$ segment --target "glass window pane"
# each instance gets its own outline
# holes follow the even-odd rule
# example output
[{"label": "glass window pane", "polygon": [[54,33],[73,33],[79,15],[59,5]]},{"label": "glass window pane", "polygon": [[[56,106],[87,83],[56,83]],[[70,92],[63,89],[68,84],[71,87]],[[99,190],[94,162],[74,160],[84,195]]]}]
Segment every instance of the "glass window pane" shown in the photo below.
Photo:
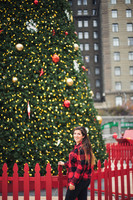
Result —
[{"label": "glass window pane", "polygon": [[129,70],[130,75],[133,75],[133,66],[131,66],[130,65]]},{"label": "glass window pane", "polygon": [[112,32],[118,32],[118,25],[119,24],[116,23],[112,24]]},{"label": "glass window pane", "polygon": [[94,62],[97,63],[98,61],[98,57],[99,59],[98,55],[94,55]]},{"label": "glass window pane", "polygon": [[81,5],[81,3],[82,5],[81,0],[77,0],[77,5]]},{"label": "glass window pane", "polygon": [[119,97],[119,96],[115,98],[116,106],[121,106],[122,104],[122,97]]},{"label": "glass window pane", "polygon": [[84,32],[84,38],[87,39],[89,38],[89,33],[88,32]]},{"label": "glass window pane", "polygon": [[116,4],[116,0],[111,0],[111,4]]},{"label": "glass window pane", "polygon": [[130,31],[132,32],[133,30],[133,24],[132,23],[128,23],[127,26],[127,31],[131,32]]},{"label": "glass window pane", "polygon": [[114,61],[119,61],[120,59],[120,52],[114,52]]},{"label": "glass window pane", "polygon": [[128,46],[133,46],[133,37],[128,37]]},{"label": "glass window pane", "polygon": [[78,10],[78,15],[82,15],[82,10]]},{"label": "glass window pane", "polygon": [[93,32],[93,38],[96,39],[98,38],[98,32]]},{"label": "glass window pane", "polygon": [[83,32],[79,32],[78,34],[78,38],[81,39],[83,39]]},{"label": "glass window pane", "polygon": [[98,75],[100,74],[100,70],[97,66],[97,68],[95,68],[95,74]]},{"label": "glass window pane", "polygon": [[131,9],[127,9],[126,12],[126,17],[128,18],[132,17],[132,10]]},{"label": "glass window pane", "polygon": [[99,50],[99,47],[97,43],[94,43],[94,50]]},{"label": "glass window pane", "polygon": [[130,4],[131,2],[131,0],[125,0],[125,4]]},{"label": "glass window pane", "polygon": [[119,38],[113,38],[113,46],[119,46]]},{"label": "glass window pane", "polygon": [[78,27],[82,27],[82,21],[78,21]]},{"label": "glass window pane", "polygon": [[116,76],[120,76],[121,74],[121,68],[119,67],[115,67],[115,74]]},{"label": "glass window pane", "polygon": [[122,89],[121,84],[121,82],[115,82],[115,89],[117,90],[121,90]]},{"label": "glass window pane", "polygon": [[83,51],[83,44],[80,44],[80,50]]},{"label": "glass window pane", "polygon": [[96,92],[96,99],[99,100],[100,100],[101,96],[100,92]]},{"label": "glass window pane", "polygon": [[89,63],[89,56],[85,56],[85,62]]},{"label": "glass window pane", "polygon": [[117,18],[117,10],[112,10],[112,18]]},{"label": "glass window pane", "polygon": [[92,10],[92,15],[95,16],[97,15],[97,10],[95,9]]},{"label": "glass window pane", "polygon": [[128,55],[129,60],[133,60],[133,52],[129,52]]},{"label": "glass window pane", "polygon": [[88,51],[89,49],[89,44],[85,44],[85,50]]},{"label": "glass window pane", "polygon": [[98,20],[93,20],[93,27],[97,27],[98,26],[97,21]]},{"label": "glass window pane", "polygon": [[83,10],[83,15],[88,15],[88,10]]},{"label": "glass window pane", "polygon": [[84,27],[88,27],[88,20],[84,20]]},{"label": "glass window pane", "polygon": [[131,81],[130,84],[130,89],[133,90],[133,81]]},{"label": "glass window pane", "polygon": [[87,5],[87,0],[83,0],[83,5]]},{"label": "glass window pane", "polygon": [[100,87],[100,80],[96,80],[96,87]]}]

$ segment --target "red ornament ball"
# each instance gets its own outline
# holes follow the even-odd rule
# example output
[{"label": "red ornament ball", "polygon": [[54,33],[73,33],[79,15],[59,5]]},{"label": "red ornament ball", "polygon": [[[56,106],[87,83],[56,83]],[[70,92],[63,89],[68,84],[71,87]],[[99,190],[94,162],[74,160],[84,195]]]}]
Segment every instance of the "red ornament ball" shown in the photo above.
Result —
[{"label": "red ornament ball", "polygon": [[56,54],[55,53],[52,57],[52,61],[55,63],[58,63],[59,61],[60,60],[58,55]]},{"label": "red ornament ball", "polygon": [[68,35],[68,32],[66,30],[65,35]]},{"label": "red ornament ball", "polygon": [[69,100],[65,100],[63,106],[66,106],[64,107],[69,108],[70,106],[70,101]]},{"label": "red ornament ball", "polygon": [[36,4],[38,4],[38,0],[34,0],[34,4],[38,5]]},{"label": "red ornament ball", "polygon": [[85,66],[80,67],[85,71],[86,70]]},{"label": "red ornament ball", "polygon": [[52,33],[53,37],[55,34],[55,30],[53,28]]}]

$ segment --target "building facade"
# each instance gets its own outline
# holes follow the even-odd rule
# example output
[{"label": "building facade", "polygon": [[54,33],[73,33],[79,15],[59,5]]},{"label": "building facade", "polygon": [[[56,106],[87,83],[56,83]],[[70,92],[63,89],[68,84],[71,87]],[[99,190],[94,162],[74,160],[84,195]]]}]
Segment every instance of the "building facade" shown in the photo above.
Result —
[{"label": "building facade", "polygon": [[75,26],[78,36],[82,57],[84,61],[85,65],[88,70],[88,74],[90,81],[90,87],[94,94],[94,100],[97,106],[99,105],[103,106],[107,108],[115,106],[122,105],[129,103],[133,103],[133,0],[73,0],[69,1],[72,9]]}]

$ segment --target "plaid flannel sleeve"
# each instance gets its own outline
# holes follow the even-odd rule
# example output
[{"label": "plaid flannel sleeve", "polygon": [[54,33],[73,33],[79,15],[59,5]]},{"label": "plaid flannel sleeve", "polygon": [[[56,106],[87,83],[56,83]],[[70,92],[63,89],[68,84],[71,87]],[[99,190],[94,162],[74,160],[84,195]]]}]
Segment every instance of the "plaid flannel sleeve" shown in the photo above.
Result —
[{"label": "plaid flannel sleeve", "polygon": [[75,171],[73,176],[69,184],[70,186],[70,184],[74,185],[78,182],[80,178],[83,174],[84,169],[85,165],[85,154],[83,149],[80,149],[77,157],[77,166],[76,171]]}]

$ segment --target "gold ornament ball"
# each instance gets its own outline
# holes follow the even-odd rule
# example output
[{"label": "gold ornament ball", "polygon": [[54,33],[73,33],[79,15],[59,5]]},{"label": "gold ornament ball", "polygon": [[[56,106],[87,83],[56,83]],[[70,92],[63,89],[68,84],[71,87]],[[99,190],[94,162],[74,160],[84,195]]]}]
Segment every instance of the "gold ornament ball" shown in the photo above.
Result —
[{"label": "gold ornament ball", "polygon": [[24,47],[22,44],[18,43],[17,45],[16,43],[16,48],[18,51],[22,51]]},{"label": "gold ornament ball", "polygon": [[73,84],[73,80],[71,78],[67,78],[67,80],[66,81],[68,86],[72,86]]},{"label": "gold ornament ball", "polygon": [[74,49],[77,50],[79,49],[79,45],[78,44],[74,44]]},{"label": "gold ornament ball", "polygon": [[102,122],[102,117],[98,115],[97,117],[96,115],[96,117],[99,122],[100,125]]},{"label": "gold ornament ball", "polygon": [[14,83],[18,81],[18,78],[16,77],[12,77],[12,82]]}]

